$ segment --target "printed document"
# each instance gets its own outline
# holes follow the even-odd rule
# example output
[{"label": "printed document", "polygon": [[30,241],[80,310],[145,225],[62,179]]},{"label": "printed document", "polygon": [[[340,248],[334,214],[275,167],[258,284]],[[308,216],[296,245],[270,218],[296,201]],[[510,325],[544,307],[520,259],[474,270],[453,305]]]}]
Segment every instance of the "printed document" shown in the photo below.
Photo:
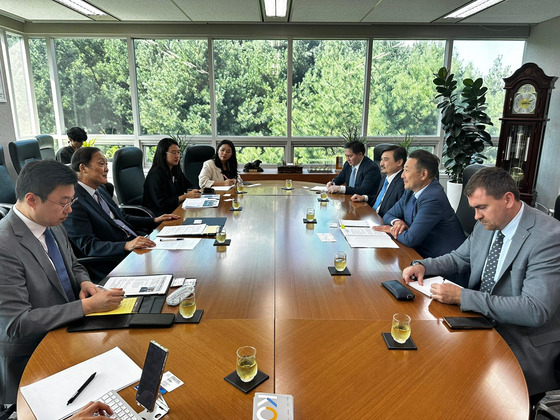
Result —
[{"label": "printed document", "polygon": [[126,296],[165,294],[173,277],[170,273],[165,275],[153,275],[139,276],[117,277],[110,277],[103,286],[105,288],[122,288]]},{"label": "printed document", "polygon": [[416,281],[406,284],[409,286],[419,291],[427,296],[431,298],[432,294],[430,291],[431,285],[436,283],[441,284],[445,283],[446,284],[451,284],[461,288],[463,287],[455,283],[440,276],[436,276],[432,277],[423,279],[423,284],[422,286]]},{"label": "printed document", "polygon": [[202,223],[196,224],[173,226],[165,226],[157,235],[157,237],[167,237],[190,236],[199,236],[203,235],[206,229],[207,225]]},{"label": "printed document", "polygon": [[198,244],[201,240],[201,238],[157,238],[154,241],[157,245],[150,249],[154,250],[193,250]]},{"label": "printed document", "polygon": [[[349,244],[352,248],[398,248],[398,245],[392,240],[390,236],[383,232],[374,231],[371,227],[349,227],[345,224],[344,227],[340,229]],[[340,222],[344,222],[342,219]],[[349,222],[355,222],[354,220]]]},{"label": "printed document", "polygon": [[218,200],[214,199],[208,199],[201,197],[202,198],[198,198],[190,199],[188,198],[183,202],[182,207],[183,209],[194,208],[205,208],[218,207],[219,203],[219,198]]}]

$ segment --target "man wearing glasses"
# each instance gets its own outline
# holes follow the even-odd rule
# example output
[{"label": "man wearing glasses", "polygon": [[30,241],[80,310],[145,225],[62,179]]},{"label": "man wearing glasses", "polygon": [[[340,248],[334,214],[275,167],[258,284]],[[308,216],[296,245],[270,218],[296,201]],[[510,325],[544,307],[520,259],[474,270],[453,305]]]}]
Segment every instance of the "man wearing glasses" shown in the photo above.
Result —
[{"label": "man wearing glasses", "polygon": [[51,160],[30,162],[22,170],[16,183],[16,203],[7,216],[0,221],[0,326],[0,413],[4,408],[4,404],[15,404],[19,382],[24,369],[33,351],[47,332],[79,319],[90,313],[111,310],[121,303],[123,290],[100,290],[92,283],[85,269],[77,262],[65,232],[60,225],[72,211],[72,205],[75,201],[74,188],[77,179],[76,174],[62,163]]}]

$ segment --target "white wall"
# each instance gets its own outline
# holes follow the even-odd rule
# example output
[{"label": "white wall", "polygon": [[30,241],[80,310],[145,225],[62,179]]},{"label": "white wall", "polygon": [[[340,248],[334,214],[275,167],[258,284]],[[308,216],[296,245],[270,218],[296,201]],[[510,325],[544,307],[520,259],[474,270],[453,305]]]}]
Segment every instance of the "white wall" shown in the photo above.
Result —
[{"label": "white wall", "polygon": [[[538,193],[537,200],[548,208],[553,208],[554,202],[560,191],[560,80],[558,80],[552,93],[550,106],[548,115],[550,120],[547,124],[541,156],[536,188]],[[533,62],[540,66],[548,76],[555,76],[560,77],[560,50],[558,40],[560,36],[560,17],[538,25],[532,28],[530,36],[526,43],[524,62]]]}]

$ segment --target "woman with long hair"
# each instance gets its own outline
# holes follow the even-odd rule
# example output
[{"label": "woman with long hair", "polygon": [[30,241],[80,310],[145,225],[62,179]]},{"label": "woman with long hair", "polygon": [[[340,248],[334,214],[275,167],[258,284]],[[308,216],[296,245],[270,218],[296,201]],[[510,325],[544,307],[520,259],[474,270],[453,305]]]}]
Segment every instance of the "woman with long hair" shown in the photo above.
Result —
[{"label": "woman with long hair", "polygon": [[236,156],[235,145],[229,140],[224,140],[219,143],[216,153],[213,158],[205,162],[199,176],[199,184],[201,188],[209,188],[213,186],[231,186],[238,182],[242,182],[237,169],[238,165]]},{"label": "woman with long hair", "polygon": [[156,217],[162,214],[171,213],[187,198],[196,198],[200,197],[200,190],[189,190],[191,186],[181,170],[179,165],[181,153],[177,142],[170,138],[165,138],[159,141],[155,153],[152,166],[149,171],[144,184],[143,201],[143,205],[155,213]]}]

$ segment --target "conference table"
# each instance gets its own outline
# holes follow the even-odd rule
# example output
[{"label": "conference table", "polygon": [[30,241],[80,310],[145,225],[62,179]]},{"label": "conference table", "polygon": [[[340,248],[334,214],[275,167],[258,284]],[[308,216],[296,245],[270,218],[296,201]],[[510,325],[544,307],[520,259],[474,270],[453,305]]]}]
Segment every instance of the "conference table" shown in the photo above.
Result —
[{"label": "conference table", "polygon": [[[129,254],[110,275],[172,274],[176,277],[196,278],[197,308],[205,310],[200,324],[174,324],[171,329],[139,329],[68,333],[64,328],[49,332],[32,356],[22,378],[22,387],[118,346],[142,368],[149,341],[153,339],[170,350],[166,368],[185,383],[164,397],[171,410],[165,419],[251,419],[254,392],[293,394],[295,419],[448,419],[528,419],[529,402],[526,384],[520,366],[506,343],[495,330],[450,331],[442,322],[444,316],[473,316],[477,314],[461,312],[457,306],[441,304],[416,291],[414,301],[398,301],[381,286],[381,282],[401,278],[401,271],[419,256],[414,250],[398,243],[398,249],[351,248],[338,228],[330,227],[341,219],[382,221],[365,202],[351,202],[350,196],[329,194],[329,202],[320,203],[311,183],[294,182],[294,190],[285,190],[279,181],[254,181],[239,197],[243,211],[230,211],[234,190],[224,193],[217,208],[176,210],[182,220],[164,224],[151,234],[153,238],[164,225],[180,224],[187,217],[227,217],[226,229],[230,246],[213,246],[214,239],[205,238],[191,251],[144,250]],[[259,369],[270,378],[245,395],[223,379],[235,369],[236,349],[244,345],[256,347]],[[398,311],[412,317],[411,331],[417,350],[388,350],[381,334],[390,331],[392,315]],[[348,257],[349,276],[331,276],[328,270],[336,251],[344,251]],[[18,396],[18,419],[34,419],[33,414],[20,392]],[[317,224],[303,224],[306,208],[315,208]],[[132,386],[119,392],[134,407],[135,393]],[[337,242],[322,242],[316,233],[331,233]],[[177,308],[165,305],[162,312],[177,312]]]}]

